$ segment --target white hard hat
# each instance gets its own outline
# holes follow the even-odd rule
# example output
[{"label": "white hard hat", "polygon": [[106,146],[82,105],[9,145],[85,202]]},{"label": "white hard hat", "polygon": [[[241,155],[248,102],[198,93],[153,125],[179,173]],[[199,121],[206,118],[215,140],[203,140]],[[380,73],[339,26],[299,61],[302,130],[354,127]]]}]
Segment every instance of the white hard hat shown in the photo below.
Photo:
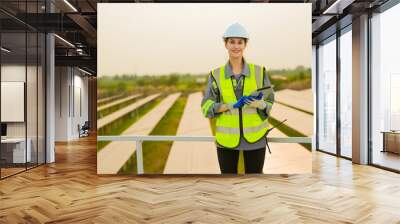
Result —
[{"label": "white hard hat", "polygon": [[225,38],[234,37],[238,37],[242,38],[249,39],[249,35],[245,28],[240,24],[239,23],[235,23],[231,25],[230,25],[225,32],[223,36],[224,40]]}]

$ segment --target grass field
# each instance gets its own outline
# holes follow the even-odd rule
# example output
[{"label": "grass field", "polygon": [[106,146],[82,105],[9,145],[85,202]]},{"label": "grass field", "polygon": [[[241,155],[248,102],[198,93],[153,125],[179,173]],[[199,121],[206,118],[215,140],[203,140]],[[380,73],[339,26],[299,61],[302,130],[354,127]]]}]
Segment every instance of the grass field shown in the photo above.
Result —
[{"label": "grass field", "polygon": [[97,112],[97,119],[99,119],[112,113],[129,105],[137,101],[140,98],[134,98],[122,103],[112,106],[108,108],[103,109]]},{"label": "grass field", "polygon": [[[144,173],[149,174],[149,173],[158,174],[163,173],[164,168],[173,142],[144,142],[142,151],[143,153],[143,161]],[[176,135],[180,120],[182,116],[183,112],[187,99],[187,93],[185,93],[177,99],[177,100],[160,121],[152,131],[149,135]],[[118,173],[125,174],[137,174],[136,152],[130,158],[123,166]]]},{"label": "grass field", "polygon": [[[285,134],[286,135],[290,137],[307,137],[307,136],[300,132],[288,126],[283,123],[278,127],[276,128]],[[280,121],[277,120],[272,117],[269,117],[269,121],[271,125],[278,125]],[[310,151],[311,151],[311,144],[299,144],[301,145]]]},{"label": "grass field", "polygon": [[[101,102],[98,102],[97,105],[99,107],[109,103],[115,100],[118,100],[124,97],[124,94],[116,94],[118,95],[103,97],[104,99],[107,98],[108,98],[108,99]],[[98,98],[98,100],[101,100],[101,98]]]},{"label": "grass field", "polygon": [[274,86],[274,90],[276,91],[284,89],[302,90],[305,89],[311,88],[311,70],[310,68],[306,68],[302,66],[299,66],[294,69],[286,69],[272,70],[268,70],[267,73],[269,75],[271,82]]},{"label": "grass field", "polygon": [[[119,135],[133,124],[162,101],[162,97],[159,97],[140,107],[128,114],[106,126],[98,130],[98,134],[99,136],[106,135]],[[105,146],[111,142],[108,141],[99,141],[101,142],[97,142],[97,151],[99,151],[105,147]]]}]

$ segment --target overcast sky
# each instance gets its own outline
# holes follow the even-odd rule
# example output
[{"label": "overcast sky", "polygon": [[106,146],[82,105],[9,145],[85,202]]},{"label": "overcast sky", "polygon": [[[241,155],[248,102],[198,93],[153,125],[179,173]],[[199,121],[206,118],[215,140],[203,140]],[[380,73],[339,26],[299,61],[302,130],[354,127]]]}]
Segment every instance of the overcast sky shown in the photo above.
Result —
[{"label": "overcast sky", "polygon": [[175,72],[184,73],[208,73],[212,68],[225,64],[228,59],[228,55],[222,40],[223,33],[230,24],[238,22],[245,26],[250,35],[250,39],[244,55],[247,61],[274,69],[293,68],[299,65],[310,67],[311,59],[311,4],[243,3],[214,3],[210,4],[200,3],[98,3],[98,75],[135,74],[167,74]]}]

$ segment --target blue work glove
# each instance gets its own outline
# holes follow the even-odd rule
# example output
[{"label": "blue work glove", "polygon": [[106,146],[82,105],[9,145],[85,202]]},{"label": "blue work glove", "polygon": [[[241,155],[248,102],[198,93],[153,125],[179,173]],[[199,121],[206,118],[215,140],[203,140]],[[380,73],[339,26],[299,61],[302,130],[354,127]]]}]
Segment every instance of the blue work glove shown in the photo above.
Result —
[{"label": "blue work glove", "polygon": [[256,100],[261,100],[263,97],[263,93],[261,92],[256,96],[251,96],[253,95],[247,96],[249,97],[245,100],[245,104],[247,104],[247,105],[253,101]]},{"label": "blue work glove", "polygon": [[261,100],[263,96],[263,93],[261,92],[260,91],[259,95],[255,96],[242,96],[233,106],[233,108],[240,108],[244,106],[246,104],[252,103],[250,102],[253,100]]},{"label": "blue work glove", "polygon": [[251,107],[260,109],[264,109],[266,106],[266,104],[263,99],[262,101],[263,95],[263,93],[261,92],[256,96],[252,96],[248,97],[245,101],[245,104],[249,105]]},{"label": "blue work glove", "polygon": [[233,106],[233,108],[240,108],[244,106],[245,102],[249,97],[247,96],[242,96]]},{"label": "blue work glove", "polygon": [[261,92],[256,96],[250,96],[250,98],[248,99],[253,100],[261,100],[263,97],[263,93]]}]

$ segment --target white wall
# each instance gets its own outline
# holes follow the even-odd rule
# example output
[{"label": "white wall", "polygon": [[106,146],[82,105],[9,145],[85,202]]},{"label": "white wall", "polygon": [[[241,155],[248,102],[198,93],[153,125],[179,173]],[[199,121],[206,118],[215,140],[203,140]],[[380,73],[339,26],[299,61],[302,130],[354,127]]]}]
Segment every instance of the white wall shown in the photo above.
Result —
[{"label": "white wall", "polygon": [[[78,124],[83,125],[88,119],[88,78],[81,73],[78,69],[70,67],[56,67],[56,79],[55,110],[56,127],[55,140],[58,141],[67,141],[79,138],[78,137]],[[81,113],[80,110],[80,105],[81,107]]]},{"label": "white wall", "polygon": [[71,132],[71,136],[72,134],[73,138],[78,138],[79,133],[78,132],[78,127],[77,129],[78,124],[83,125],[85,121],[88,121],[88,78],[80,75],[82,75],[82,73],[75,69],[74,72],[74,80],[73,84],[74,88],[73,87],[74,91],[72,92],[73,96],[71,96],[74,101],[71,105],[74,104],[74,106],[72,111],[71,128],[72,126]]},{"label": "white wall", "polygon": [[[1,81],[14,81],[25,82],[26,69],[28,69],[28,73],[34,68],[31,66],[25,67],[25,65],[12,64],[8,64],[6,65],[2,65],[1,68]],[[7,122],[7,136],[10,137],[25,137],[25,126],[26,126],[25,122]],[[28,113],[28,120],[30,121],[31,119],[30,115]],[[7,110],[7,108],[1,108],[1,110]],[[29,98],[30,93],[28,92],[27,94]]]},{"label": "white wall", "polygon": [[68,129],[69,105],[68,101],[69,101],[68,91],[70,80],[69,69],[66,67],[56,67],[55,70],[55,141],[68,141]]}]

